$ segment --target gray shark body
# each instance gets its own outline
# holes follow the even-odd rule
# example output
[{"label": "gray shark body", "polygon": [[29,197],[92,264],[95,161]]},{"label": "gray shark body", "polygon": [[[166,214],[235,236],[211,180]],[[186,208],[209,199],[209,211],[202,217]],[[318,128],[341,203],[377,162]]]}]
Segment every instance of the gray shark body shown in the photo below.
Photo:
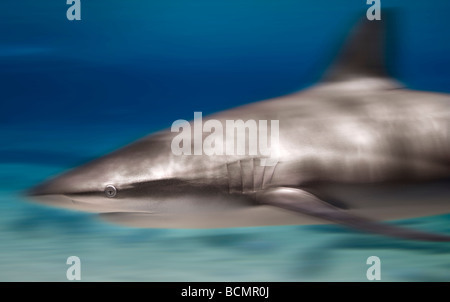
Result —
[{"label": "gray shark body", "polygon": [[[204,118],[218,120],[225,124],[226,120],[279,120],[278,160],[273,166],[263,166],[264,157],[251,155],[174,155],[170,145],[177,133],[167,130],[146,137],[121,149],[46,182],[29,191],[34,199],[50,205],[100,213],[104,218],[117,223],[139,227],[166,228],[208,228],[295,224],[338,223],[362,230],[397,237],[424,240],[448,241],[450,237],[394,227],[377,221],[447,213],[450,211],[450,95],[410,90],[387,76],[383,63],[383,23],[365,21],[354,33],[335,63],[320,83],[304,91],[227,110]],[[112,195],[107,192],[112,185],[114,190]]]}]

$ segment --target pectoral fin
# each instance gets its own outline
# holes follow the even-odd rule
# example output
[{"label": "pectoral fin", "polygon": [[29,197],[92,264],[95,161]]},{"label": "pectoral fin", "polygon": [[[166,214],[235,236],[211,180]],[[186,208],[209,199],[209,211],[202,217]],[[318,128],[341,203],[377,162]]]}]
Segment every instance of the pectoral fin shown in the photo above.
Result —
[{"label": "pectoral fin", "polygon": [[312,216],[331,222],[344,225],[361,231],[399,238],[416,240],[431,241],[450,241],[450,236],[443,235],[424,232],[400,227],[375,221],[364,217],[354,215],[348,211],[337,207],[330,204],[303,190],[294,188],[281,187],[272,189],[262,193],[257,197],[259,202],[263,204],[269,205]]}]

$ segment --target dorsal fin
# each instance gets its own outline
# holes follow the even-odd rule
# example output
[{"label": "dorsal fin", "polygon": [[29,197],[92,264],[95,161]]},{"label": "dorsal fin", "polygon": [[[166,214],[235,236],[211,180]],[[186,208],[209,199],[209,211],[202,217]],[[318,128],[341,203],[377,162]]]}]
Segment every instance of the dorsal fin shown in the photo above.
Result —
[{"label": "dorsal fin", "polygon": [[379,78],[389,78],[385,63],[386,51],[386,40],[387,24],[389,17],[383,10],[382,15],[382,20],[376,20],[370,21],[364,16],[359,22],[345,42],[339,54],[332,65],[327,70],[323,79],[324,82],[337,82],[349,80],[356,78],[366,77]]}]

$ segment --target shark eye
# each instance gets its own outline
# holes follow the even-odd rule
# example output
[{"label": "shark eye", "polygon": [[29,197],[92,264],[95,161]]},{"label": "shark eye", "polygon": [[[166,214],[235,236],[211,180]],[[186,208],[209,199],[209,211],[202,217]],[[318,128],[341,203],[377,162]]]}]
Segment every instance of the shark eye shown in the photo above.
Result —
[{"label": "shark eye", "polygon": [[106,197],[111,198],[115,197],[117,193],[117,189],[112,185],[107,185],[105,188],[104,192],[105,192]]}]

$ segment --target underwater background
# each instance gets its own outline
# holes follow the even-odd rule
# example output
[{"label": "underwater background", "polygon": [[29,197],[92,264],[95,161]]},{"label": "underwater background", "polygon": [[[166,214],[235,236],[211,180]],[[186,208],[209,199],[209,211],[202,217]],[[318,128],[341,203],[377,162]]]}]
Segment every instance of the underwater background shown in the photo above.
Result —
[{"label": "underwater background", "polygon": [[[450,244],[406,241],[359,233],[334,225],[308,226],[284,226],[205,230],[174,230],[126,228],[102,222],[95,215],[47,207],[31,203],[23,195],[24,191],[49,177],[103,155],[148,134],[168,127],[177,119],[192,120],[194,111],[202,111],[204,115],[240,105],[286,94],[313,85],[319,78],[353,24],[369,7],[364,0],[335,1],[263,0],[108,0],[81,0],[81,21],[67,21],[67,1],[0,0],[0,281],[66,281],[67,257],[74,255],[81,259],[82,281],[366,281],[367,257],[376,255],[381,259],[382,281],[450,281]],[[450,93],[450,4],[449,0],[411,1],[390,0],[381,2],[382,8],[393,8],[395,24],[389,68],[395,77],[413,89]],[[450,214],[399,221],[395,223],[424,230],[450,234]]]}]

